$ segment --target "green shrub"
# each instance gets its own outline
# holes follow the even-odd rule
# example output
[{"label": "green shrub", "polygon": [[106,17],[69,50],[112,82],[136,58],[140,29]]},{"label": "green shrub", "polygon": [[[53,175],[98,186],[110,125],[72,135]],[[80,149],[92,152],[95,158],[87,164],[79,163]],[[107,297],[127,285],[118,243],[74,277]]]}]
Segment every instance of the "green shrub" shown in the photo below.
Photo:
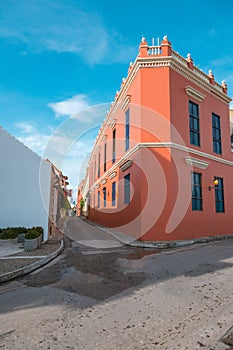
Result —
[{"label": "green shrub", "polygon": [[42,227],[38,226],[37,227],[33,227],[32,229],[37,231],[39,235],[43,234],[44,231]]},{"label": "green shrub", "polygon": [[83,198],[80,200],[80,209],[82,210],[85,204],[85,202]]},{"label": "green shrub", "polygon": [[40,236],[44,231],[42,227],[37,226],[37,227],[28,228],[24,227],[9,227],[1,229],[0,227],[0,239],[13,239],[17,238],[18,234],[22,233],[26,233],[25,238],[30,239],[32,239]]},{"label": "green shrub", "polygon": [[25,237],[25,239],[34,239],[38,237],[39,237],[40,233],[39,235],[38,231],[32,228],[33,229],[29,229],[26,234]]},{"label": "green shrub", "polygon": [[24,233],[26,233],[28,229],[25,227],[16,227],[14,228],[13,228],[17,234]]},{"label": "green shrub", "polygon": [[0,234],[0,239],[15,239],[17,236],[17,232],[15,232],[14,228],[6,228],[1,230],[3,231]]}]

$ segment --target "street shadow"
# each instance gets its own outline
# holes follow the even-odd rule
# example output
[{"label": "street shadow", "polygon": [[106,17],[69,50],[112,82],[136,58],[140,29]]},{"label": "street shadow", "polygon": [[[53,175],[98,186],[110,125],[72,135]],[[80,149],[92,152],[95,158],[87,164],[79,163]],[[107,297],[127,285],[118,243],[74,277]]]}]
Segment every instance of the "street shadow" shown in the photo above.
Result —
[{"label": "street shadow", "polygon": [[[233,267],[233,263],[229,260],[233,258],[233,240],[224,241],[205,244],[197,244],[187,247],[165,250],[154,250],[128,247],[124,246],[113,249],[95,249],[85,248],[78,244],[73,244],[70,239],[65,238],[65,257],[53,265],[43,269],[37,273],[27,275],[16,280],[22,286],[34,288],[34,298],[26,297],[28,288],[23,289],[24,298],[17,299],[17,290],[11,292],[4,296],[7,302],[1,302],[4,294],[0,295],[0,313],[9,312],[24,308],[36,307],[60,303],[65,304],[72,309],[90,307],[98,303],[106,302],[110,299],[116,299],[121,297],[123,292],[125,296],[134,293],[135,289],[140,289],[147,285],[153,285],[179,276],[192,277],[209,274]],[[38,288],[45,291],[49,287],[54,295],[52,299],[38,293]],[[64,291],[69,293],[69,298],[64,298]]]}]

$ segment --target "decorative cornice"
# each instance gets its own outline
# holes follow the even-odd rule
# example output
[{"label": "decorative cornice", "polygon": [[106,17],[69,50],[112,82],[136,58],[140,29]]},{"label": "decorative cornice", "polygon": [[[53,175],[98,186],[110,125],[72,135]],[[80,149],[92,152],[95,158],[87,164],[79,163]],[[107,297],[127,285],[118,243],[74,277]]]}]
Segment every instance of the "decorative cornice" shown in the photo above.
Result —
[{"label": "decorative cornice", "polygon": [[[222,92],[222,86],[215,81],[215,85],[210,84],[208,75],[204,73],[196,67],[192,70],[188,68],[186,59],[184,58],[174,51],[172,51],[172,56],[157,56],[137,57],[131,68],[127,77],[124,81],[124,83],[121,87],[120,91],[117,96],[117,100],[111,104],[110,110],[108,116],[108,122],[104,126],[97,138],[101,140],[101,135],[105,132],[119,105],[120,104],[124,104],[125,99],[127,99],[127,94],[129,87],[137,73],[140,68],[154,68],[169,67],[183,76],[193,83],[198,86],[205,91],[213,95],[219,99],[227,103],[231,102],[232,100],[229,96]],[[200,98],[198,90],[198,95],[195,96]],[[94,151],[97,144],[95,144],[93,151]],[[92,154],[90,158],[91,160]]]},{"label": "decorative cornice", "polygon": [[182,75],[195,84],[199,86],[206,91],[213,94],[222,100],[228,103],[232,101],[232,99],[224,93],[223,93],[221,85],[216,82],[214,86],[210,84],[208,75],[204,73],[196,67],[192,71],[187,65],[187,61],[181,56],[173,51],[173,55],[164,57],[155,56],[151,56],[141,58],[139,57],[137,58],[134,66],[135,68],[135,75],[140,66],[141,67],[148,68],[152,68],[169,67]]},{"label": "decorative cornice", "polygon": [[131,95],[128,94],[123,101],[121,106],[122,110],[126,111],[125,110],[127,109],[129,102],[130,104]]},{"label": "decorative cornice", "polygon": [[186,94],[199,101],[200,102],[202,102],[204,99],[205,97],[206,96],[192,87],[190,86],[186,86],[185,89]]},{"label": "decorative cornice", "polygon": [[148,57],[145,61],[145,58],[144,61],[140,60],[139,63],[140,68],[152,68],[165,67],[169,67],[171,63],[171,60],[172,58],[168,56],[167,58],[166,56],[166,60],[158,59],[157,57],[156,61],[154,57],[151,58],[153,59],[148,60]]},{"label": "decorative cornice", "polygon": [[115,171],[109,175],[109,178],[112,179],[117,176],[117,172]]},{"label": "decorative cornice", "polygon": [[[215,156],[210,154],[187,147],[183,145],[178,144],[171,142],[152,142],[150,143],[140,143],[136,145],[130,150],[118,161],[109,169],[107,173],[103,174],[103,175],[97,182],[92,185],[92,188],[95,188],[97,183],[101,182],[102,180],[103,179],[114,171],[115,171],[119,166],[122,171],[122,165],[127,164],[127,160],[130,162],[128,159],[130,157],[135,153],[141,148],[172,148],[183,151],[184,152],[198,156],[227,165],[233,167],[233,161],[231,161],[221,158]],[[200,162],[204,162],[208,163],[209,162],[200,160]],[[193,159],[195,158],[189,157]]]},{"label": "decorative cornice", "polygon": [[105,179],[100,182],[103,184],[103,185],[107,183],[107,180]]},{"label": "decorative cornice", "polygon": [[198,168],[206,170],[205,169],[209,166],[210,162],[207,162],[196,158],[190,157],[185,157],[185,161],[187,165]]},{"label": "decorative cornice", "polygon": [[132,160],[127,160],[125,163],[120,166],[120,170],[124,172],[125,171],[130,167],[131,167],[133,163]]},{"label": "decorative cornice", "polygon": [[114,119],[111,124],[110,126],[111,130],[112,128],[113,130],[116,125],[117,120],[115,119]]},{"label": "decorative cornice", "polygon": [[230,161],[226,159],[220,158],[216,156],[200,151],[194,149],[189,147],[171,142],[154,142],[150,143],[141,143],[134,147],[134,149],[145,148],[171,148],[177,149],[182,151],[200,156],[226,165],[233,166],[233,161]]},{"label": "decorative cornice", "polygon": [[193,71],[179,62],[179,61],[172,59],[170,68],[176,71],[183,76],[196,85],[200,87],[205,91],[211,94],[225,102],[229,103],[232,99],[224,93],[223,93],[220,85],[216,83],[215,86],[210,84],[207,80],[203,78],[204,72],[203,74],[202,72],[203,76],[202,76],[199,71],[198,74],[195,70]]}]

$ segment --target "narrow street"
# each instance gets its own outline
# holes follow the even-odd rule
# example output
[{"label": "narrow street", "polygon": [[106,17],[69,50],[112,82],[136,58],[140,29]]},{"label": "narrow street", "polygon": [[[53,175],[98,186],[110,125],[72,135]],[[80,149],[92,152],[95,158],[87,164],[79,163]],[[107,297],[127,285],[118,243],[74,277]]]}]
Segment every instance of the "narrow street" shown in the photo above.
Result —
[{"label": "narrow street", "polygon": [[40,349],[99,349],[103,350],[128,349],[159,349],[163,350],[185,349],[190,350],[197,349],[220,350],[231,349],[219,340],[233,324],[233,240],[197,245],[165,251],[146,250],[124,246],[97,227],[87,224],[72,216],[66,224],[65,252],[44,268],[18,279],[0,286],[0,349],[16,350],[21,349],[29,350]]}]

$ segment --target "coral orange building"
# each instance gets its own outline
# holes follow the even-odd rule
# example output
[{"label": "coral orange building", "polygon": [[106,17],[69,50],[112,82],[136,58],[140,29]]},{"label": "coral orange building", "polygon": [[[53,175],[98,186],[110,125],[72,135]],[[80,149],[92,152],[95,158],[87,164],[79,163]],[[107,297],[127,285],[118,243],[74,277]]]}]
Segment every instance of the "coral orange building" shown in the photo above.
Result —
[{"label": "coral orange building", "polygon": [[211,70],[207,75],[196,67],[190,55],[184,58],[172,49],[171,44],[166,36],[158,46],[149,46],[144,37],[141,42],[138,55],[134,63],[130,64],[127,77],[122,82],[120,91],[116,93],[115,99],[98,134],[89,162],[85,184],[89,186],[86,192],[87,214],[90,220],[124,233],[137,239],[148,241],[171,241],[218,235],[233,234],[233,156],[231,150],[229,115],[229,104],[231,100],[227,94],[227,87],[224,81],[218,85]]}]

